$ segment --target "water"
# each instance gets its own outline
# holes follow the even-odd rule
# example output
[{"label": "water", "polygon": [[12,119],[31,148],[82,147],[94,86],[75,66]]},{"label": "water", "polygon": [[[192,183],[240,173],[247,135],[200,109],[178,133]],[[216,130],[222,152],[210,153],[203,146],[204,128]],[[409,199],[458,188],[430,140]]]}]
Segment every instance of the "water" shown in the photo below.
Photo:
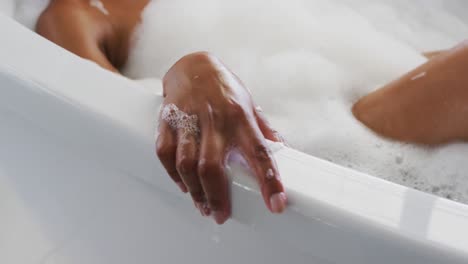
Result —
[{"label": "water", "polygon": [[[147,7],[143,16],[143,23],[135,35],[135,41],[125,73],[131,78],[161,77],[176,60],[189,52],[206,50],[214,53],[236,72],[253,93],[255,99],[261,106],[275,128],[284,135],[293,146],[312,155],[414,188],[459,201],[468,203],[468,144],[453,144],[436,148],[426,148],[384,140],[374,134],[355,120],[350,111],[350,107],[357,99],[424,62],[421,52],[449,48],[468,36],[468,3],[462,0],[287,0],[155,0]],[[15,17],[31,28],[46,0],[18,0]]]}]

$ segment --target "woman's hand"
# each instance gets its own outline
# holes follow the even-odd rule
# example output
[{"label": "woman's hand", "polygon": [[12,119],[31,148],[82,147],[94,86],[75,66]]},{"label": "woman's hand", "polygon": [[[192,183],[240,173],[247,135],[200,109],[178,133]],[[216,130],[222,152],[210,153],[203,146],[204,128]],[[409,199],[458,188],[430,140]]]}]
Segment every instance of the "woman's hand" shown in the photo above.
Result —
[{"label": "woman's hand", "polygon": [[195,204],[203,216],[212,215],[218,224],[222,224],[230,217],[231,209],[228,181],[224,168],[229,152],[234,149],[240,152],[257,177],[266,206],[274,213],[280,213],[286,208],[286,198],[277,167],[264,138],[274,141],[281,141],[280,137],[267,123],[260,111],[257,111],[249,92],[235,75],[215,57],[207,53],[200,52],[188,55],[177,62],[164,77],[164,99],[157,143],[157,154],[168,173],[184,193],[189,191]]}]

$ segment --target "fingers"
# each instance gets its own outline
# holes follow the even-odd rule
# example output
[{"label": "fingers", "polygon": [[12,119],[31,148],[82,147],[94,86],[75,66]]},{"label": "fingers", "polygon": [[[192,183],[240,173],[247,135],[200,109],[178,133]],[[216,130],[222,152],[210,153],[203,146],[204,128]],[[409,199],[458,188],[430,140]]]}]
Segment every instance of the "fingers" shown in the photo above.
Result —
[{"label": "fingers", "polygon": [[198,166],[198,174],[206,196],[207,201],[215,220],[218,224],[222,224],[230,217],[231,209],[228,182],[224,169],[225,145],[221,135],[217,134],[213,129],[209,128],[204,130],[202,127],[202,137],[200,149],[200,158]]},{"label": "fingers", "polygon": [[183,182],[176,169],[176,151],[177,147],[176,140],[175,136],[172,130],[166,122],[161,122],[159,129],[159,135],[156,144],[156,149],[157,155],[161,162],[164,167],[169,175],[184,193],[188,192],[187,188]]},{"label": "fingers", "polygon": [[199,180],[197,171],[198,163],[198,145],[196,135],[190,133],[186,133],[185,129],[179,129],[177,134],[178,138],[178,143],[176,157],[176,168],[184,183],[190,193],[195,205],[200,211],[200,213],[204,216],[210,215],[210,210],[207,204],[203,189]]},{"label": "fingers", "polygon": [[281,135],[275,130],[271,127],[266,117],[263,113],[262,109],[260,107],[256,107],[254,112],[257,123],[264,137],[269,140],[276,142],[280,142],[286,145],[288,145],[287,143]]},{"label": "fingers", "polygon": [[245,135],[241,144],[241,149],[247,162],[256,176],[258,180],[265,203],[272,213],[282,213],[286,207],[287,200],[277,167],[272,155],[261,133],[258,128],[251,126],[252,127],[243,128],[242,130]]},{"label": "fingers", "polygon": [[[222,224],[231,216],[231,206],[228,179],[224,169],[227,145],[226,135],[221,133],[226,128],[221,124],[226,124],[224,119],[216,120],[219,116],[209,108],[207,113],[201,115],[201,134],[188,133],[183,129],[174,132],[165,121],[161,123],[159,136],[157,142],[157,152],[158,156],[169,175],[176,182],[183,192],[189,192],[196,206],[200,211],[202,215],[212,215],[218,224]],[[230,128],[231,136],[237,133],[236,143],[258,180],[265,203],[271,212],[280,213],[286,208],[287,200],[277,167],[264,138],[276,141],[284,142],[278,133],[271,129],[266,119],[260,111],[254,111],[255,118],[241,118],[235,122],[237,127],[243,127],[241,129]],[[202,137],[199,141],[198,135]]]}]

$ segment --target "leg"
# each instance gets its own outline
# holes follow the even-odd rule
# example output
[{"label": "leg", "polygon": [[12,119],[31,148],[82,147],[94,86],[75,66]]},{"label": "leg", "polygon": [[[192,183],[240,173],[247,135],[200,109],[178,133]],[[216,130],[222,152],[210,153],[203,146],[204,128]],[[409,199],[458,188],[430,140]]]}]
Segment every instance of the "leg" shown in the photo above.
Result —
[{"label": "leg", "polygon": [[438,144],[458,140],[468,140],[468,44],[464,42],[456,47],[441,54],[397,80],[374,92],[360,99],[353,107],[353,112],[356,118],[380,135],[394,139],[413,143],[428,144]]}]

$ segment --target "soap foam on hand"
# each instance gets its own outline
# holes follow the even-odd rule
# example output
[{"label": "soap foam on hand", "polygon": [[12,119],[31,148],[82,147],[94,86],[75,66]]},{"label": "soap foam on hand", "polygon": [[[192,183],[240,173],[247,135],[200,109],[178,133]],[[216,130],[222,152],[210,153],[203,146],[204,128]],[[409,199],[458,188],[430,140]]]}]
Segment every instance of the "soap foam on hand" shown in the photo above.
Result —
[{"label": "soap foam on hand", "polygon": [[237,74],[252,91],[254,98],[261,106],[273,125],[296,148],[323,159],[401,184],[448,198],[468,203],[468,161],[468,144],[457,144],[436,148],[425,148],[385,140],[375,135],[356,120],[349,109],[357,99],[426,61],[421,52],[449,48],[468,36],[468,25],[463,13],[455,10],[466,10],[468,4],[461,0],[398,0],[394,1],[376,0],[228,0],[158,0],[151,3],[144,12],[142,24],[135,34],[135,41],[126,72],[131,78],[156,77],[161,78],[174,62],[188,53],[203,50],[212,52],[219,57]]}]

